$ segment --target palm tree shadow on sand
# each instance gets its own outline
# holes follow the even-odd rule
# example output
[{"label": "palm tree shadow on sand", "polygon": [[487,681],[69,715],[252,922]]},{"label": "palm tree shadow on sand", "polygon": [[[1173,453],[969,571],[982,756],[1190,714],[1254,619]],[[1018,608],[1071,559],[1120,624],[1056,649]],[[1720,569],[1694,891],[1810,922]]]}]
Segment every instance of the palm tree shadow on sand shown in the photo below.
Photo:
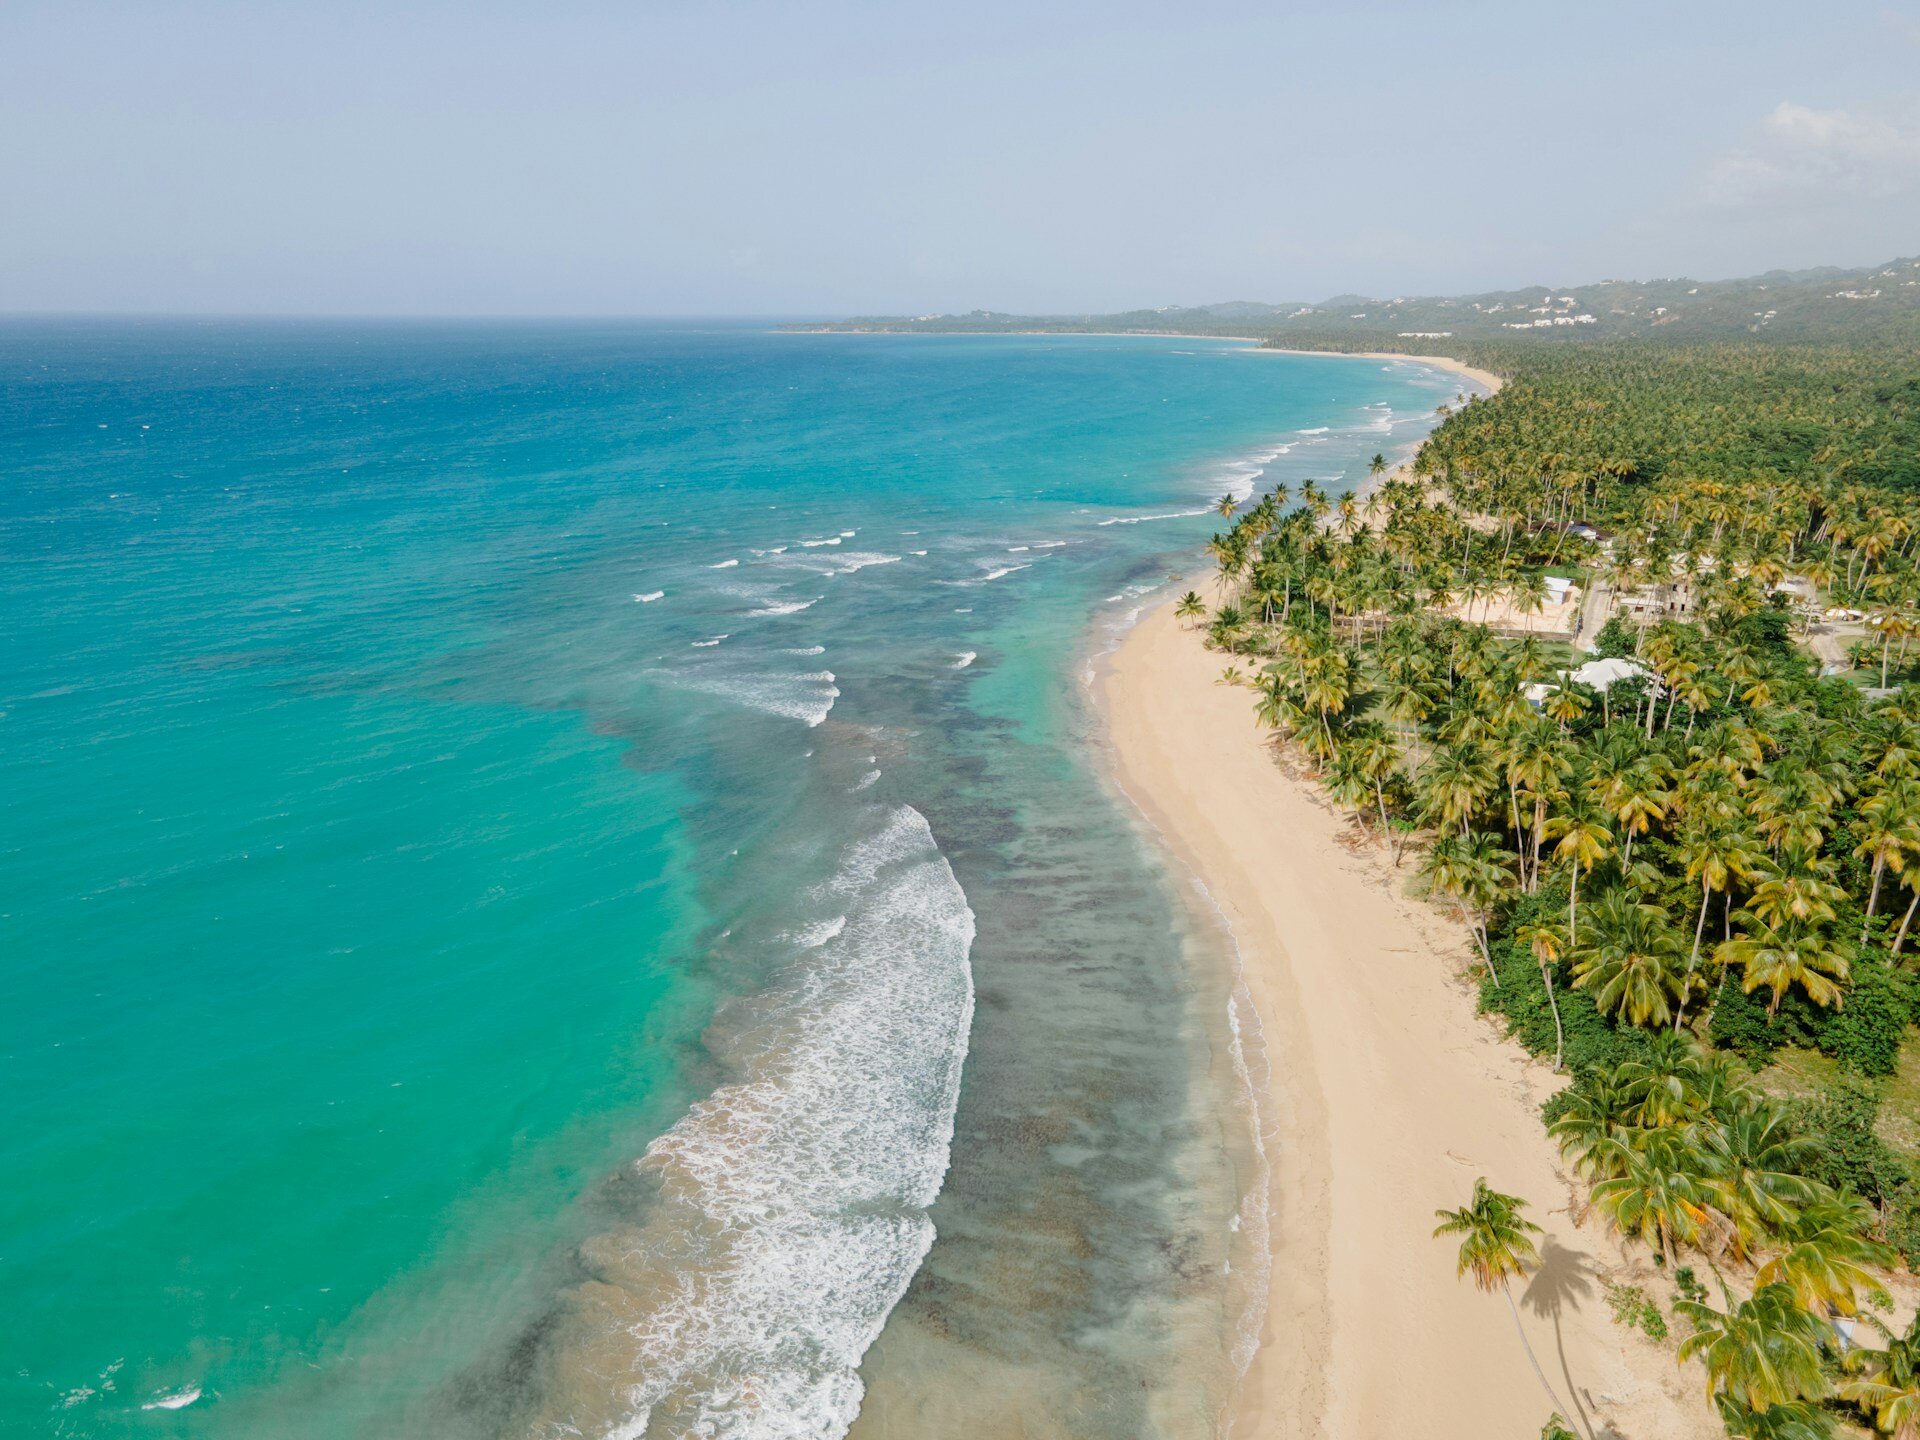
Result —
[{"label": "palm tree shadow on sand", "polygon": [[1591,1398],[1585,1386],[1572,1374],[1564,1346],[1562,1316],[1595,1293],[1587,1253],[1567,1246],[1547,1235],[1539,1250],[1539,1263],[1520,1299],[1523,1308],[1553,1324],[1557,1357],[1576,1415],[1569,1418],[1589,1440],[1624,1440],[1610,1424],[1604,1423],[1597,1430],[1590,1410]]}]

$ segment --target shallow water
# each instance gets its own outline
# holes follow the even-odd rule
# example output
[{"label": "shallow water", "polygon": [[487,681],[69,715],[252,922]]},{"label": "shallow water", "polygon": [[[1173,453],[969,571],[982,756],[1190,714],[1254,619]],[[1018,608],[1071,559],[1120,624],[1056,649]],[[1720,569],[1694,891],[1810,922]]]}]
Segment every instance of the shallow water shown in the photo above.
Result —
[{"label": "shallow water", "polygon": [[4,668],[0,826],[9,1189],[0,1196],[1,1430],[72,1435],[841,1434],[881,1435],[1198,1433],[1219,1410],[1255,1272],[1236,1262],[1234,1216],[1258,1176],[1236,1090],[1215,945],[1101,776],[1080,673],[1093,654],[1211,529],[1207,501],[1269,473],[1351,484],[1373,450],[1409,444],[1455,382],[1409,366],[1150,339],[794,336],[737,326],[13,324],[0,333]]}]

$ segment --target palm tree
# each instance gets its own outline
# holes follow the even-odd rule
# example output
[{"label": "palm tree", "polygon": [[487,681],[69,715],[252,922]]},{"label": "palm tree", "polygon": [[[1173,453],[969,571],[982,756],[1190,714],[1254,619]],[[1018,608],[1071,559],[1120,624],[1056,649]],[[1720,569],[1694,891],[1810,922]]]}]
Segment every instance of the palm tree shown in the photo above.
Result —
[{"label": "palm tree", "polygon": [[1232,517],[1240,502],[1234,495],[1228,493],[1223,495],[1216,501],[1215,508],[1224,519]]},{"label": "palm tree", "polygon": [[1597,1008],[1638,1025],[1667,1025],[1674,1013],[1673,1001],[1682,993],[1682,975],[1679,964],[1680,942],[1659,906],[1640,902],[1632,892],[1616,889],[1590,907],[1589,943],[1573,950],[1574,987],[1591,991]]},{"label": "palm tree", "polygon": [[1697,1355],[1705,1361],[1709,1396],[1726,1396],[1749,1411],[1764,1412],[1773,1407],[1824,1398],[1830,1388],[1821,1365],[1821,1323],[1797,1305],[1790,1287],[1775,1284],[1761,1286],[1752,1297],[1725,1315],[1695,1301],[1676,1301],[1675,1310],[1691,1322],[1695,1331],[1680,1344],[1682,1362]]},{"label": "palm tree", "polygon": [[1718,947],[1716,956],[1722,965],[1739,965],[1743,973],[1742,988],[1747,994],[1766,986],[1772,993],[1768,1009],[1770,1023],[1787,991],[1797,984],[1812,1002],[1823,1007],[1840,1005],[1844,995],[1842,987],[1851,971],[1847,954],[1817,931],[1790,924],[1781,929],[1759,923],[1756,929]]},{"label": "palm tree", "polygon": [[1430,891],[1452,897],[1477,944],[1496,985],[1500,984],[1498,972],[1492,961],[1484,914],[1499,897],[1507,852],[1500,850],[1492,837],[1484,832],[1470,835],[1441,834],[1430,847],[1422,863],[1422,880]]},{"label": "palm tree", "polygon": [[1175,608],[1176,616],[1183,620],[1192,620],[1203,618],[1207,613],[1207,605],[1197,592],[1189,590],[1178,601]]},{"label": "palm tree", "polygon": [[1577,946],[1577,905],[1579,881],[1582,872],[1590,873],[1596,864],[1610,853],[1613,839],[1611,831],[1590,816],[1578,812],[1555,816],[1549,823],[1548,833],[1560,837],[1554,851],[1556,860],[1568,866],[1571,874],[1569,902],[1569,946]]},{"label": "palm tree", "polygon": [[1920,1316],[1916,1316],[1902,1337],[1888,1333],[1885,1350],[1863,1349],[1849,1358],[1855,1372],[1840,1381],[1837,1395],[1869,1412],[1878,1431],[1892,1440],[1920,1440]]},{"label": "palm tree", "polygon": [[1909,856],[1920,848],[1920,817],[1916,817],[1913,787],[1908,782],[1894,781],[1858,805],[1860,841],[1852,853],[1871,860],[1871,885],[1858,943],[1865,944],[1876,907],[1884,872],[1890,867],[1897,876],[1904,871]]},{"label": "palm tree", "polygon": [[1766,1238],[1789,1231],[1803,1208],[1819,1198],[1819,1187],[1803,1174],[1822,1147],[1814,1138],[1796,1133],[1773,1106],[1750,1096],[1728,1119],[1703,1129],[1702,1138],[1710,1170],[1707,1188],[1717,1208],[1733,1224],[1732,1249],[1741,1259]]},{"label": "palm tree", "polygon": [[1670,1270],[1677,1266],[1679,1245],[1696,1243],[1711,1217],[1710,1201],[1700,1174],[1706,1162],[1689,1127],[1670,1127],[1641,1131],[1617,1155],[1618,1171],[1599,1180],[1592,1188],[1590,1199],[1622,1233],[1633,1236],[1662,1254]]},{"label": "palm tree", "polygon": [[1786,1246],[1756,1271],[1755,1284],[1781,1283],[1790,1287],[1803,1308],[1816,1313],[1829,1309],[1848,1316],[1857,1313],[1861,1295],[1878,1306],[1890,1301],[1875,1271],[1889,1269],[1898,1258],[1891,1247],[1869,1238],[1879,1219],[1872,1205],[1851,1193],[1836,1195],[1816,1185],[1814,1199],[1786,1221],[1779,1238]]},{"label": "palm tree", "polygon": [[1751,878],[1764,859],[1749,847],[1745,836],[1737,831],[1721,829],[1701,829],[1689,833],[1682,841],[1678,855],[1689,878],[1701,884],[1701,900],[1680,1000],[1675,1013],[1674,1028],[1677,1033],[1683,1023],[1686,1004],[1696,970],[1710,897],[1714,892],[1724,892],[1733,880]]},{"label": "palm tree", "polygon": [[1527,1275],[1539,1262],[1533,1238],[1541,1229],[1524,1217],[1525,1200],[1492,1190],[1483,1177],[1477,1178],[1469,1205],[1456,1210],[1439,1209],[1435,1213],[1440,1222],[1434,1232],[1435,1238],[1461,1235],[1456,1274],[1472,1277],[1475,1287],[1486,1293],[1498,1289],[1507,1300],[1513,1324],[1538,1380],[1559,1414],[1567,1410],[1548,1382],[1522,1327],[1510,1287],[1510,1280]]},{"label": "palm tree", "polygon": [[1564,1033],[1555,993],[1552,967],[1564,949],[1564,940],[1557,928],[1541,925],[1525,925],[1517,928],[1514,933],[1514,941],[1528,946],[1539,967],[1555,1028],[1556,1044],[1553,1068],[1556,1074],[1563,1070]]},{"label": "palm tree", "polygon": [[1368,734],[1357,740],[1353,747],[1360,772],[1372,787],[1383,833],[1390,836],[1394,863],[1397,869],[1401,861],[1402,845],[1400,837],[1392,832],[1384,799],[1385,784],[1398,768],[1399,758],[1394,746],[1379,734]]},{"label": "palm tree", "polygon": [[1490,758],[1476,746],[1467,743],[1444,747],[1433,754],[1423,768],[1420,781],[1425,806],[1429,814],[1443,825],[1457,826],[1462,836],[1468,832],[1471,815],[1497,783],[1496,772]]}]

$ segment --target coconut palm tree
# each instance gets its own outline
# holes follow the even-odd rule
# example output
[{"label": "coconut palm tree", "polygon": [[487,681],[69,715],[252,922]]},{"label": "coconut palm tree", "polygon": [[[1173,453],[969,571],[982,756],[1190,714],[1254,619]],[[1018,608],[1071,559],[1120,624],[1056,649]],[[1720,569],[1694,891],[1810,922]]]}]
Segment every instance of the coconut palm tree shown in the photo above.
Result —
[{"label": "coconut palm tree", "polygon": [[1733,881],[1750,879],[1764,862],[1764,857],[1752,849],[1743,833],[1735,829],[1694,829],[1682,838],[1678,854],[1687,876],[1701,885],[1701,900],[1680,999],[1675,1011],[1674,1028],[1677,1033],[1684,1022],[1686,1002],[1695,976],[1710,897],[1717,892],[1724,892]]},{"label": "coconut palm tree", "polygon": [[1556,1044],[1553,1067],[1556,1074],[1563,1070],[1564,1032],[1554,987],[1553,968],[1565,948],[1565,937],[1554,927],[1542,925],[1524,925],[1514,931],[1515,942],[1528,946],[1539,967],[1555,1029]]},{"label": "coconut palm tree", "polygon": [[1878,1306],[1891,1303],[1875,1271],[1888,1269],[1899,1259],[1892,1248],[1870,1237],[1879,1220],[1869,1203],[1849,1193],[1837,1195],[1815,1184],[1815,1198],[1787,1220],[1776,1239],[1784,1247],[1756,1271],[1755,1284],[1781,1283],[1790,1287],[1803,1308],[1814,1313],[1830,1310],[1845,1315],[1857,1314],[1861,1296]]},{"label": "coconut palm tree", "polygon": [[1732,1114],[1701,1132],[1709,1173],[1706,1188],[1716,1208],[1732,1222],[1732,1251],[1740,1259],[1769,1237],[1789,1232],[1804,1208],[1819,1198],[1820,1187],[1803,1173],[1823,1148],[1814,1138],[1794,1131],[1772,1105],[1748,1095]]},{"label": "coconut palm tree", "polygon": [[1524,1216],[1526,1201],[1491,1189],[1483,1177],[1476,1179],[1470,1203],[1457,1210],[1438,1209],[1435,1238],[1461,1236],[1456,1274],[1470,1278],[1482,1292],[1500,1291],[1506,1299],[1515,1328],[1538,1381],[1559,1414],[1567,1410],[1550,1385],[1527,1338],[1511,1293],[1511,1280],[1524,1277],[1538,1265],[1538,1252],[1532,1237],[1542,1231]]},{"label": "coconut palm tree", "polygon": [[1589,907],[1589,939],[1573,951],[1574,987],[1590,991],[1597,1009],[1639,1025],[1667,1025],[1674,1015],[1674,1003],[1682,992],[1681,943],[1659,906],[1640,902],[1631,892],[1616,889]]},{"label": "coconut palm tree", "polygon": [[1841,1004],[1850,970],[1848,954],[1818,931],[1791,923],[1779,929],[1757,921],[1753,930],[1719,946],[1716,953],[1719,964],[1739,966],[1743,974],[1742,988],[1747,994],[1764,987],[1772,992],[1767,1014],[1771,1023],[1787,991],[1798,985],[1814,1004],[1825,1007]]},{"label": "coconut palm tree", "polygon": [[1581,812],[1568,812],[1554,816],[1548,823],[1548,834],[1559,838],[1554,850],[1555,860],[1568,867],[1570,872],[1569,913],[1569,946],[1578,946],[1577,912],[1579,883],[1582,872],[1590,874],[1595,865],[1611,853],[1613,839],[1611,831],[1591,815]]},{"label": "coconut palm tree", "polygon": [[1677,1267],[1679,1246],[1697,1243],[1713,1216],[1710,1198],[1701,1174],[1706,1162],[1694,1133],[1685,1126],[1640,1131],[1618,1156],[1619,1170],[1595,1182],[1590,1201],[1622,1232],[1661,1252],[1669,1268]]},{"label": "coconut palm tree", "polygon": [[1178,618],[1189,621],[1206,617],[1208,607],[1197,592],[1189,590],[1176,602],[1175,613]]},{"label": "coconut palm tree", "polygon": [[1865,944],[1877,904],[1882,878],[1889,867],[1897,876],[1905,871],[1907,860],[1920,850],[1920,800],[1911,781],[1895,780],[1861,802],[1857,808],[1859,841],[1852,853],[1871,862],[1870,890],[1859,937],[1860,944]]},{"label": "coconut palm tree", "polygon": [[1470,742],[1443,747],[1432,754],[1422,769],[1420,780],[1423,804],[1429,816],[1444,826],[1457,826],[1463,836],[1469,831],[1471,815],[1492,791],[1497,782],[1497,774],[1490,756]]},{"label": "coconut palm tree", "polygon": [[1893,1440],[1920,1440],[1920,1316],[1916,1316],[1903,1334],[1897,1337],[1883,1329],[1888,1341],[1885,1349],[1859,1349],[1849,1357],[1849,1373],[1837,1386],[1837,1395],[1867,1411],[1879,1433]]},{"label": "coconut palm tree", "polygon": [[1699,1356],[1706,1366],[1709,1396],[1726,1396],[1748,1410],[1762,1413],[1776,1406],[1823,1399],[1830,1388],[1821,1364],[1822,1328],[1819,1321],[1798,1306],[1789,1286],[1764,1285],[1725,1315],[1700,1302],[1681,1300],[1673,1308],[1693,1325],[1693,1333],[1680,1343],[1681,1361]]}]

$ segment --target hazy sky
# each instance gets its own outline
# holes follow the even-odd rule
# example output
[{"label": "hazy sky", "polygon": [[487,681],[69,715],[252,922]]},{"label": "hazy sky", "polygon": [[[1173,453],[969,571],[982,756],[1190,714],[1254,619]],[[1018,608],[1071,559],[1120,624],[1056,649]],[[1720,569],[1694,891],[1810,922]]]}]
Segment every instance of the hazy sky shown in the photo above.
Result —
[{"label": "hazy sky", "polygon": [[1348,290],[1384,295],[1669,274],[1717,277],[1820,263],[1867,264],[1920,248],[1920,3],[1505,3],[993,4],[686,3],[214,4],[0,0],[0,310],[381,313],[809,314],[953,310],[1095,310],[1228,299],[1317,299]]}]

